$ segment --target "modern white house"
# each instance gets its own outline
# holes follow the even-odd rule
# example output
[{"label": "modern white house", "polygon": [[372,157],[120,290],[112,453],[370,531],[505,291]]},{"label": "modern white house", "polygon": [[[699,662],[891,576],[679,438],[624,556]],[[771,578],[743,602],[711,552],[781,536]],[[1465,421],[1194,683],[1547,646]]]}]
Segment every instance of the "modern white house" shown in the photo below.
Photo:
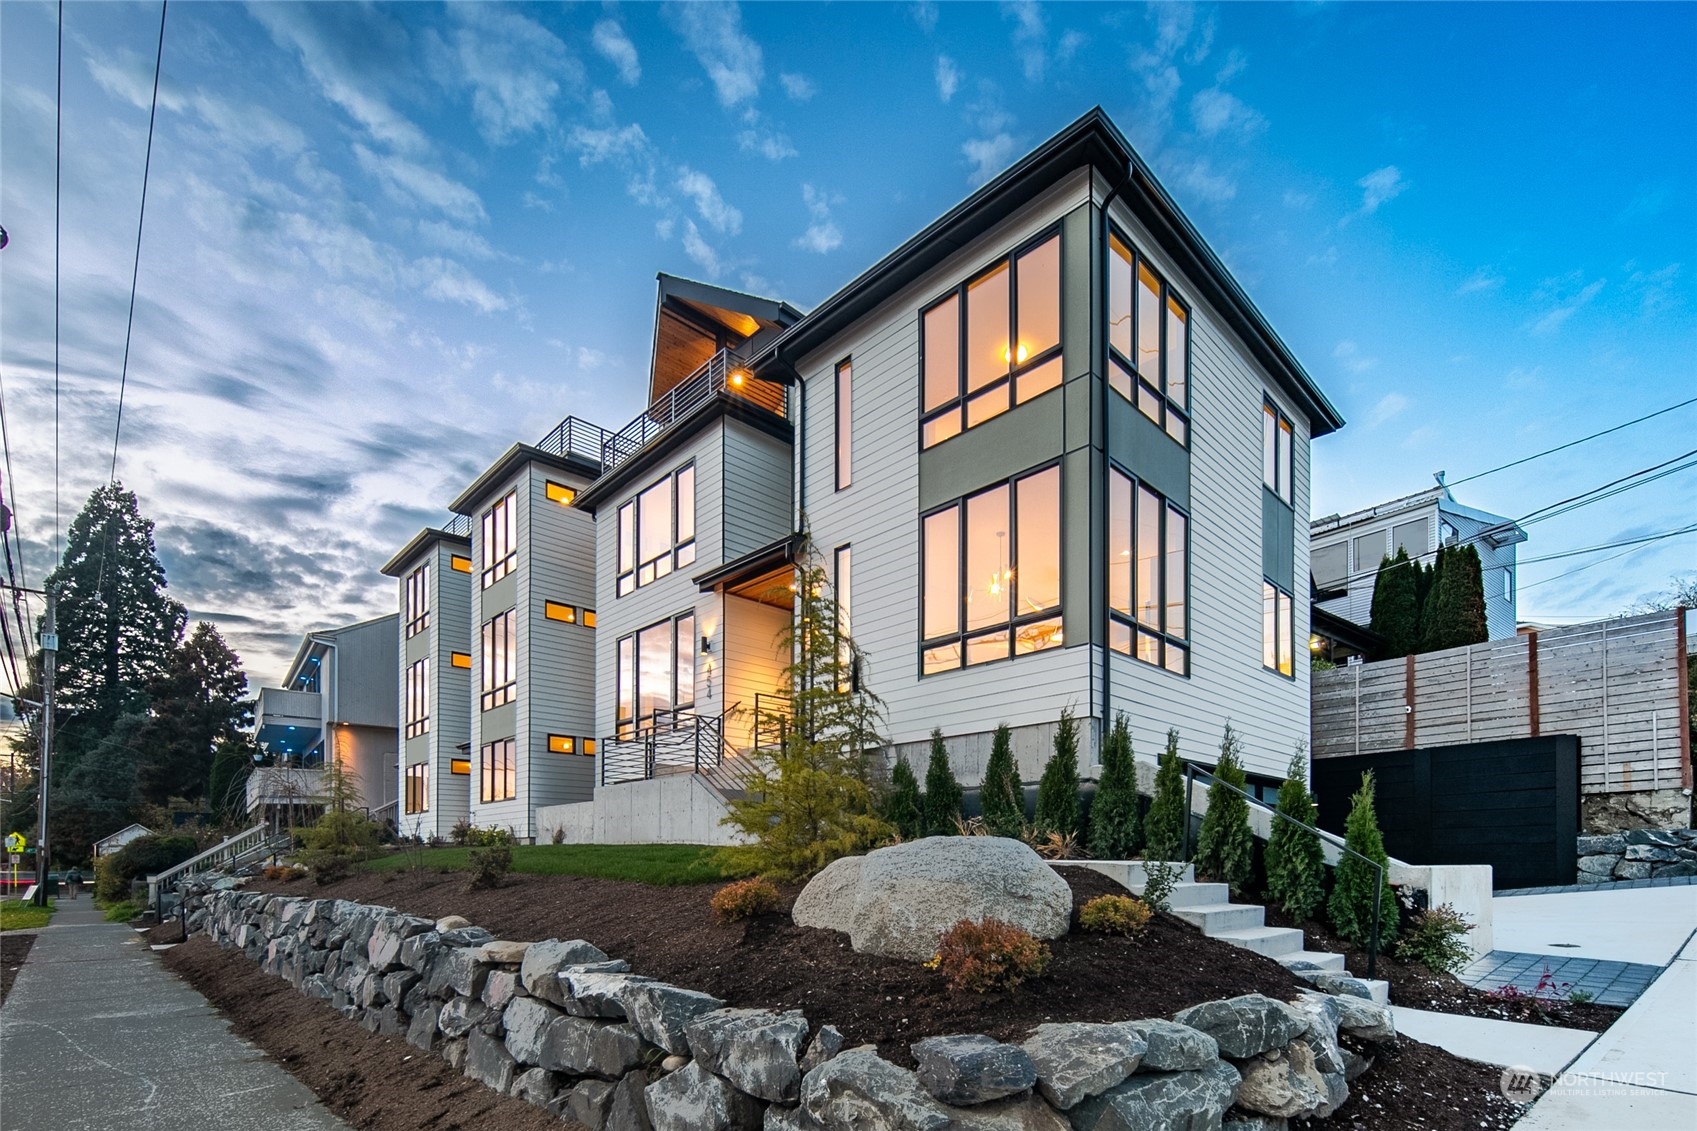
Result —
[{"label": "modern white house", "polygon": [[[595,556],[570,577],[595,611],[591,661],[524,632],[537,616],[522,559],[509,592],[473,588],[473,625],[518,606],[517,665],[567,665],[578,681],[516,686],[513,721],[473,711],[472,750],[522,729],[526,701],[583,720],[569,736],[599,740],[577,774],[559,777],[532,735],[515,748],[515,775],[537,782],[512,811],[472,801],[473,820],[510,824],[523,836],[608,840],[713,840],[761,711],[780,700],[798,554],[823,567],[864,662],[857,674],[887,705],[883,728],[893,756],[921,760],[932,729],[941,729],[963,784],[977,784],[996,726],[1010,724],[1023,777],[1037,780],[1063,711],[1078,717],[1085,772],[1095,767],[1102,730],[1124,711],[1139,755],[1152,759],[1176,727],[1184,756],[1211,764],[1228,722],[1244,740],[1249,772],[1275,782],[1308,729],[1308,542],[1297,537],[1297,516],[1308,512],[1309,440],[1342,427],[1339,414],[1111,121],[1093,109],[805,314],[782,302],[660,275],[647,410],[602,443],[559,516],[580,521],[549,550],[592,536]],[[535,514],[547,471],[517,448],[453,505],[474,518],[509,491]],[[473,558],[484,564],[474,520]]]},{"label": "modern white house", "polygon": [[1514,636],[1516,631],[1516,547],[1529,536],[1514,520],[1456,503],[1448,487],[1441,483],[1427,490],[1345,514],[1333,514],[1310,523],[1310,563],[1316,607],[1365,627],[1370,623],[1372,597],[1380,562],[1402,550],[1411,558],[1430,565],[1440,548],[1470,543],[1481,558],[1488,635],[1491,640]]},{"label": "modern white house", "polygon": [[265,819],[280,829],[299,824],[321,810],[326,793],[325,766],[328,758],[346,770],[364,808],[379,820],[396,818],[398,725],[395,691],[399,674],[396,613],[344,626],[309,632],[303,638],[281,686],[261,688],[255,708],[255,736],[262,758],[246,781],[246,807],[250,820]]}]

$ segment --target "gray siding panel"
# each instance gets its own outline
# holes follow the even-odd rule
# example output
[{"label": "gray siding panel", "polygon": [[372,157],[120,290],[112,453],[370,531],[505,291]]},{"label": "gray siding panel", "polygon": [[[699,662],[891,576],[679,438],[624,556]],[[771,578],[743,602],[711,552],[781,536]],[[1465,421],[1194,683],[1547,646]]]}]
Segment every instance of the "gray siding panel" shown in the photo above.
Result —
[{"label": "gray siding panel", "polygon": [[1272,491],[1262,488],[1262,567],[1264,576],[1285,590],[1306,599],[1308,588],[1305,584],[1300,591],[1293,584],[1295,521],[1293,509]]},{"label": "gray siding panel", "polygon": [[[791,483],[793,467],[792,445],[728,417],[722,426],[723,560],[730,560],[782,538],[793,531]],[[703,482],[698,473],[697,488],[699,497]],[[700,558],[692,571],[701,572]]]}]

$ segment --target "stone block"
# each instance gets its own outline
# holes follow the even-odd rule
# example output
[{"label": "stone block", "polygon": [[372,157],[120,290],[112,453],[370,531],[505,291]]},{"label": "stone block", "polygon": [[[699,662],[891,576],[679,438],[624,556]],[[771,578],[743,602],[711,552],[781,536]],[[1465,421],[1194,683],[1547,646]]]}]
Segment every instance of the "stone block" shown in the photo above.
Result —
[{"label": "stone block", "polygon": [[683,1026],[688,1049],[703,1067],[727,1080],[738,1089],[765,1101],[793,1103],[798,1100],[801,1075],[798,1064],[802,1044],[808,1033],[808,1022],[798,1010],[780,1013],[749,1009],[717,1009],[689,1019]]},{"label": "stone block", "polygon": [[646,1095],[648,1112],[654,1131],[760,1131],[762,1120],[761,1104],[692,1061],[689,1065],[648,1085]]},{"label": "stone block", "polygon": [[1022,1045],[1036,1066],[1038,1091],[1051,1105],[1065,1112],[1086,1098],[1114,1087],[1137,1070],[1146,1047],[1143,1037],[1122,1025],[1090,1023],[1041,1024]]},{"label": "stone block", "polygon": [[1203,1003],[1176,1013],[1173,1020],[1209,1034],[1217,1041],[1221,1055],[1235,1059],[1245,1059],[1284,1045],[1304,1032],[1308,1026],[1308,1020],[1291,1006],[1260,994],[1249,994],[1230,999]]},{"label": "stone block", "polygon": [[1213,1037],[1189,1026],[1162,1019],[1150,1019],[1124,1023],[1126,1027],[1144,1040],[1146,1048],[1139,1065],[1139,1071],[1195,1071],[1205,1069],[1219,1058],[1218,1043]]},{"label": "stone block", "polygon": [[569,966],[608,961],[608,956],[598,948],[582,940],[565,941],[551,939],[531,944],[523,958],[520,973],[523,986],[531,994],[557,1005],[564,1005],[566,998],[558,979],[559,972]]},{"label": "stone block", "polygon": [[845,1051],[808,1073],[802,1082],[800,1108],[803,1118],[823,1127],[848,1127],[860,1131],[944,1131],[951,1126],[951,1115],[921,1088],[915,1074],[881,1059],[870,1045]]},{"label": "stone block", "polygon": [[1207,1069],[1193,1072],[1139,1074],[1100,1095],[1088,1098],[1068,1114],[1074,1131],[1206,1131],[1221,1127],[1224,1115],[1236,1096],[1240,1075],[1231,1065],[1219,1060]]},{"label": "stone block", "polygon": [[503,1094],[509,1093],[517,1071],[517,1065],[503,1043],[499,1040],[474,1030],[468,1036],[463,1070],[466,1075]]},{"label": "stone block", "polygon": [[962,1106],[983,1104],[1023,1092],[1035,1086],[1038,1069],[1029,1054],[1020,1046],[1001,1043],[984,1035],[953,1035],[923,1039],[911,1046],[918,1066],[917,1077],[922,1088],[941,1103]]}]

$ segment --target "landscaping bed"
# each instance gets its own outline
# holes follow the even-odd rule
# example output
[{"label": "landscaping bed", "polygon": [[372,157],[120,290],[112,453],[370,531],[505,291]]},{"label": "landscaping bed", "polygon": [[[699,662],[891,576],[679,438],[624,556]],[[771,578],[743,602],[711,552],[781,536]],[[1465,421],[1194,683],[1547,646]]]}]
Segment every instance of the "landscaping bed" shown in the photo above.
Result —
[{"label": "landscaping bed", "polygon": [[[1625,1010],[1595,1003],[1572,1003],[1560,989],[1533,1002],[1530,994],[1504,999],[1470,986],[1449,974],[1437,973],[1419,964],[1400,962],[1381,951],[1377,963],[1377,977],[1387,980],[1392,1004],[1422,1010],[1489,1019],[1533,1023],[1597,1032],[1605,1031]],[[1336,936],[1324,925],[1313,921],[1297,922],[1274,905],[1265,912],[1268,925],[1302,928],[1307,948],[1344,954],[1349,973],[1364,978],[1367,974],[1367,951]]]},{"label": "landscaping bed", "polygon": [[3,1004],[36,938],[34,933],[8,933],[0,935],[0,1004]]}]

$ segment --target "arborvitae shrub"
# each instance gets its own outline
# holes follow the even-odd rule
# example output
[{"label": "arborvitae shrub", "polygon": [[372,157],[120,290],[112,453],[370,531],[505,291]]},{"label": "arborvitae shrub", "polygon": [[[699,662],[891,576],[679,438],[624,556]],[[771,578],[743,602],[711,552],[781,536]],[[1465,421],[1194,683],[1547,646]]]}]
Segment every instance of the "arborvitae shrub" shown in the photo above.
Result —
[{"label": "arborvitae shrub", "polygon": [[1169,730],[1165,749],[1160,757],[1156,776],[1154,797],[1144,823],[1146,841],[1145,854],[1146,859],[1175,860],[1181,855],[1185,823],[1187,818],[1183,768],[1178,751],[1178,731]]},{"label": "arborvitae shrub", "polygon": [[[1275,817],[1265,853],[1269,897],[1286,912],[1300,921],[1312,918],[1324,901],[1324,862],[1322,845],[1318,834]],[[1308,762],[1306,751],[1299,746],[1293,755],[1278,794],[1277,812],[1309,826],[1315,823],[1316,807],[1306,785]]]},{"label": "arborvitae shrub", "polygon": [[982,816],[986,829],[994,836],[1018,838],[1023,831],[1025,819],[1023,786],[1011,748],[1011,731],[1005,723],[995,730],[991,755],[986,766],[980,794]]},{"label": "arborvitae shrub", "polygon": [[1241,765],[1241,743],[1228,723],[1221,746],[1221,753],[1208,794],[1208,807],[1201,824],[1195,861],[1197,871],[1229,885],[1234,894],[1245,893],[1253,875],[1254,838],[1248,823],[1249,808],[1247,799],[1236,791],[1246,788],[1246,777]]},{"label": "arborvitae shrub", "polygon": [[958,831],[961,812],[962,790],[950,766],[947,748],[942,732],[938,729],[933,731],[922,807],[925,836],[955,835]]},{"label": "arborvitae shrub", "polygon": [[1054,739],[1053,752],[1045,767],[1039,783],[1034,824],[1040,834],[1058,834],[1062,837],[1076,836],[1080,828],[1080,805],[1076,723],[1070,710],[1063,711]]},{"label": "arborvitae shrub", "polygon": [[891,773],[891,788],[884,800],[883,813],[885,820],[892,824],[904,840],[914,839],[922,835],[923,821],[923,800],[918,781],[912,769],[905,760],[898,758]]},{"label": "arborvitae shrub", "polygon": [[[1376,880],[1388,873],[1388,859],[1377,822],[1374,801],[1375,785],[1373,773],[1363,773],[1361,788],[1353,795],[1350,811],[1346,819],[1345,842],[1347,847],[1379,865],[1378,873],[1362,859],[1348,853],[1343,854],[1336,865],[1334,885],[1327,910],[1333,926],[1340,936],[1360,946],[1366,946],[1371,938],[1373,924]],[[1397,918],[1397,906],[1387,880],[1379,896],[1380,942],[1383,946],[1392,939]]]},{"label": "arborvitae shrub", "polygon": [[1102,771],[1091,812],[1089,847],[1091,855],[1097,859],[1118,860],[1131,858],[1140,846],[1139,798],[1136,786],[1136,771],[1127,718],[1122,712],[1117,718],[1103,746]]}]

